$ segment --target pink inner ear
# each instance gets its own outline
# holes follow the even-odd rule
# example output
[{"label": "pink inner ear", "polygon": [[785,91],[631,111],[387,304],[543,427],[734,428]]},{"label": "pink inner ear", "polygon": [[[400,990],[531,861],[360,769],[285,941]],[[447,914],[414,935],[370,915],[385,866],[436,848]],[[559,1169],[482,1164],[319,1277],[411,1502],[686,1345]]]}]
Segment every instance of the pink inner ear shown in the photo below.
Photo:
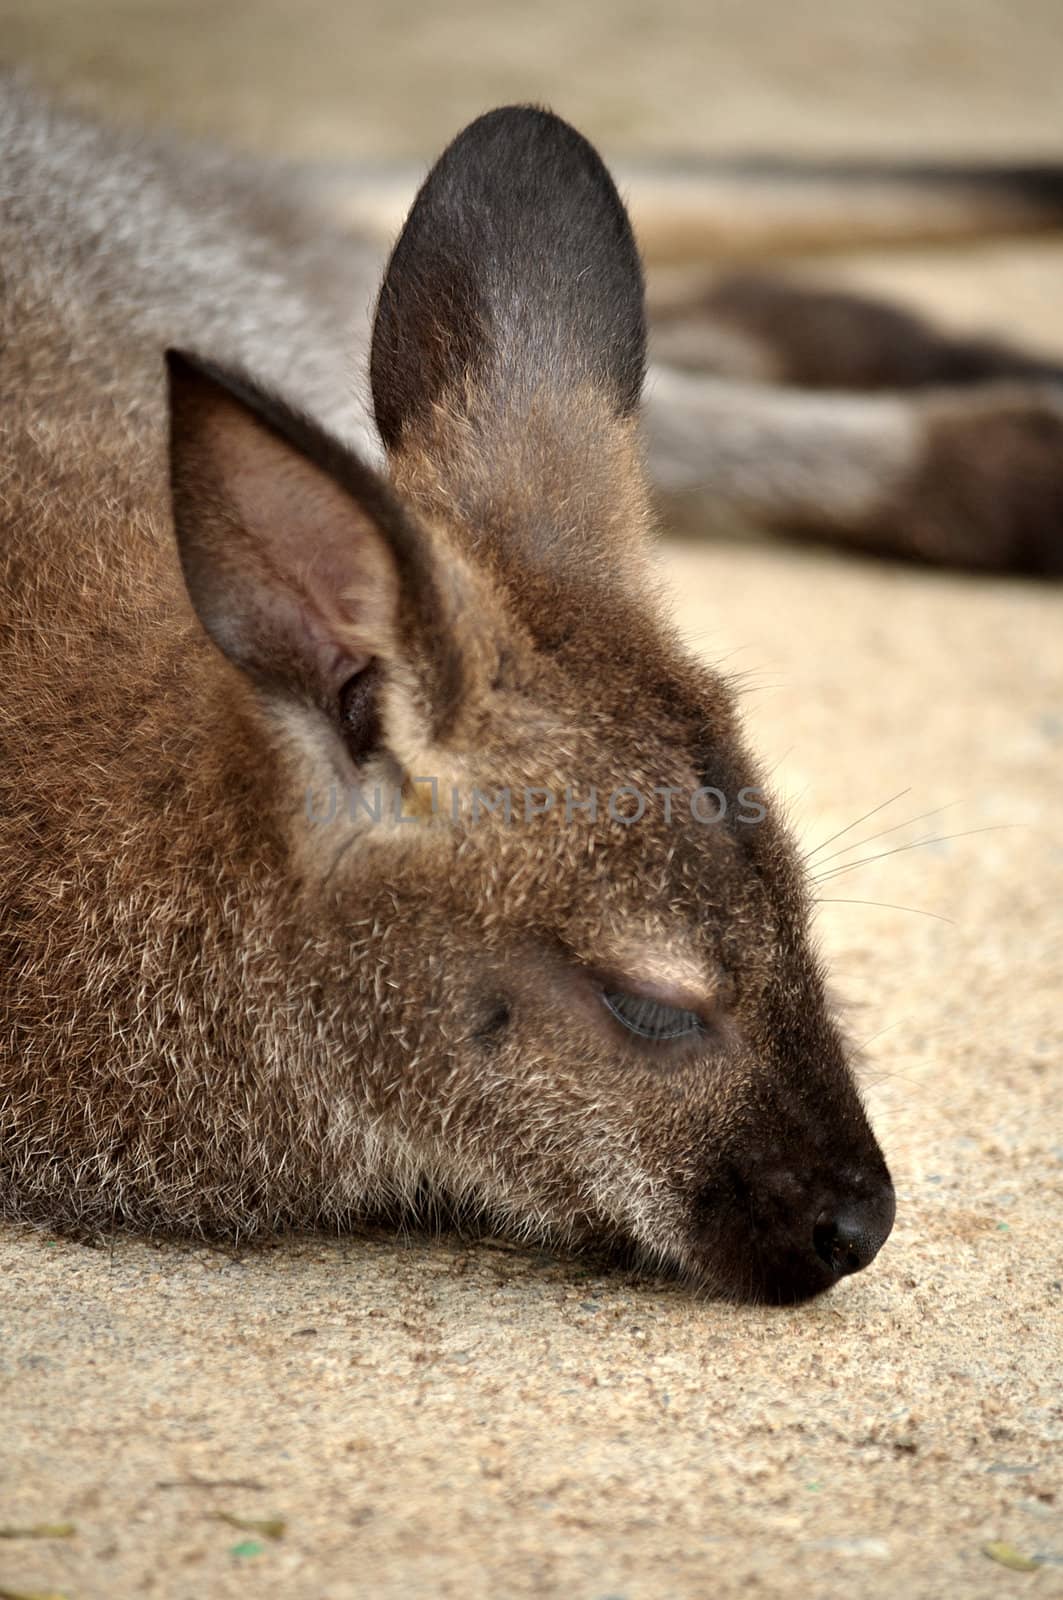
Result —
[{"label": "pink inner ear", "polygon": [[390,649],[398,586],[392,556],[375,523],[326,473],[263,427],[242,407],[224,404],[215,408],[208,433],[212,498],[223,506],[228,526],[200,575],[214,590],[207,598],[216,639],[235,659],[273,679],[296,678],[319,699],[331,700],[345,681]]}]

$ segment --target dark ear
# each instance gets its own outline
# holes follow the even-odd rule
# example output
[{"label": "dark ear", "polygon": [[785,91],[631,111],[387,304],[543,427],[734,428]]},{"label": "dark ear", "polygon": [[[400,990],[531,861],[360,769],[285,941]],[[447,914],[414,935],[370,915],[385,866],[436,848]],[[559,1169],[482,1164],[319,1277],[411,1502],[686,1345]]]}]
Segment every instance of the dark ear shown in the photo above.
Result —
[{"label": "dark ear", "polygon": [[470,385],[498,401],[589,382],[598,388],[617,415],[630,414],[638,405],[646,362],[642,270],[627,215],[607,170],[591,145],[563,121],[542,109],[511,107],[490,112],[470,125],[445,151],[420,190],[387,268],[376,311],[371,363],[372,391],[378,427],[388,449],[447,391],[457,406]]},{"label": "dark ear", "polygon": [[[222,651],[260,686],[273,694],[318,707],[351,738],[343,724],[352,681],[381,669],[415,680],[432,733],[439,734],[452,722],[466,687],[465,658],[455,625],[455,596],[442,590],[426,535],[377,475],[317,427],[250,383],[174,351],[168,353],[172,498],[178,546],[188,592],[205,629]],[[363,694],[353,694],[364,720],[375,714]]]}]

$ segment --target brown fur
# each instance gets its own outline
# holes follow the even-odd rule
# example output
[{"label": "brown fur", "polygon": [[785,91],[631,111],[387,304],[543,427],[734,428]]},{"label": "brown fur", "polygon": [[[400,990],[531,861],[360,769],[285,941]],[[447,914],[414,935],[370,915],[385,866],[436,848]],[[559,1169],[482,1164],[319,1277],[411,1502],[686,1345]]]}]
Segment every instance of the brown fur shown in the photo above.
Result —
[{"label": "brown fur", "polygon": [[[327,390],[327,359],[274,351],[216,254],[218,332],[195,337],[196,306],[170,305],[128,232],[77,235],[81,173],[73,156],[64,238],[24,227],[6,257],[0,380],[3,600],[0,796],[0,1210],[16,1219],[244,1236],[287,1225],[338,1224],[431,1194],[532,1236],[622,1243],[723,1293],[791,1300],[816,1292],[873,1255],[892,1223],[893,1194],[822,988],[799,861],[773,808],[757,826],[697,824],[684,808],[632,823],[553,810],[526,820],[426,814],[418,777],[469,792],[532,784],[555,792],[714,785],[730,798],[757,779],[726,683],[680,650],[654,588],[640,437],[628,403],[631,373],[641,371],[641,285],[621,208],[594,152],[554,118],[517,110],[474,125],[445,158],[499,217],[478,257],[427,251],[423,276],[388,302],[410,346],[446,335],[445,307],[471,300],[433,270],[476,273],[482,321],[434,363],[430,391],[376,359],[373,399],[390,420],[387,476],[364,464],[303,397]],[[552,163],[551,191],[592,207],[577,273],[563,253],[534,254],[533,161]],[[702,1021],[687,1039],[656,1045],[623,1030],[601,998],[614,988],[652,994]],[[409,820],[312,822],[305,799],[356,782],[401,798]],[[233,368],[226,294],[274,371],[291,358],[299,392],[291,405]],[[39,139],[78,140],[20,110],[28,142],[9,157],[16,194],[41,167]],[[161,352],[178,339],[228,368],[173,357],[168,401]],[[260,261],[286,282],[266,219],[251,225]],[[225,216],[225,182],[204,176],[201,205]],[[485,130],[513,170],[482,162]],[[188,220],[184,237],[190,272],[202,245]],[[523,285],[531,312],[514,324],[512,294]],[[131,182],[163,184],[153,160]]]}]

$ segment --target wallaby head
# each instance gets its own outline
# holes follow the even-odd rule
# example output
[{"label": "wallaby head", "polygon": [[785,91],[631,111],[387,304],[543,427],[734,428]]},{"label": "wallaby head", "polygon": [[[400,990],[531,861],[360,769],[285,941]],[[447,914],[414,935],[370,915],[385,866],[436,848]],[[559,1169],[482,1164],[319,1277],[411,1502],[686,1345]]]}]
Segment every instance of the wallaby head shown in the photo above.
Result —
[{"label": "wallaby head", "polygon": [[[239,753],[248,766],[245,792],[217,800],[272,840],[269,888],[255,926],[225,936],[248,949],[242,1032],[225,1035],[235,996],[216,996],[206,975],[194,1032],[217,1056],[240,1055],[246,1161],[263,1169],[231,1219],[215,1198],[202,1226],[343,1216],[430,1190],[530,1235],[624,1245],[721,1293],[782,1301],[812,1295],[872,1259],[893,1224],[893,1191],[822,989],[800,864],[743,744],[728,686],[678,645],[655,586],[637,421],[645,352],[641,269],[623,206],[596,152],[561,120],[535,109],[504,109],[478,120],[449,148],[424,184],[388,267],[376,312],[371,395],[389,461],[382,475],[249,379],[173,353],[169,361],[173,509],[181,565]],[[316,1186],[285,1184],[306,1145],[284,1152],[283,1120],[315,1131]],[[296,1063],[268,1039],[290,1002],[313,1024]],[[229,892],[232,817],[218,827],[219,897]],[[191,1106],[202,1086],[177,1063],[171,1097]],[[255,979],[265,945],[273,951],[269,991]]]}]

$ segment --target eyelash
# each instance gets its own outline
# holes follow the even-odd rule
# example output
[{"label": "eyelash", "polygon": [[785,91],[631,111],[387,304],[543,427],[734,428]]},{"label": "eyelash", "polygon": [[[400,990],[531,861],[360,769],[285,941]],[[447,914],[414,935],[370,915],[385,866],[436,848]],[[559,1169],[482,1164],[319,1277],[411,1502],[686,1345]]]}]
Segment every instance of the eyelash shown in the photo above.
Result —
[{"label": "eyelash", "polygon": [[701,1017],[691,1011],[670,1006],[651,998],[616,990],[603,990],[602,1000],[609,1013],[629,1032],[651,1044],[669,1043],[707,1032]]}]

